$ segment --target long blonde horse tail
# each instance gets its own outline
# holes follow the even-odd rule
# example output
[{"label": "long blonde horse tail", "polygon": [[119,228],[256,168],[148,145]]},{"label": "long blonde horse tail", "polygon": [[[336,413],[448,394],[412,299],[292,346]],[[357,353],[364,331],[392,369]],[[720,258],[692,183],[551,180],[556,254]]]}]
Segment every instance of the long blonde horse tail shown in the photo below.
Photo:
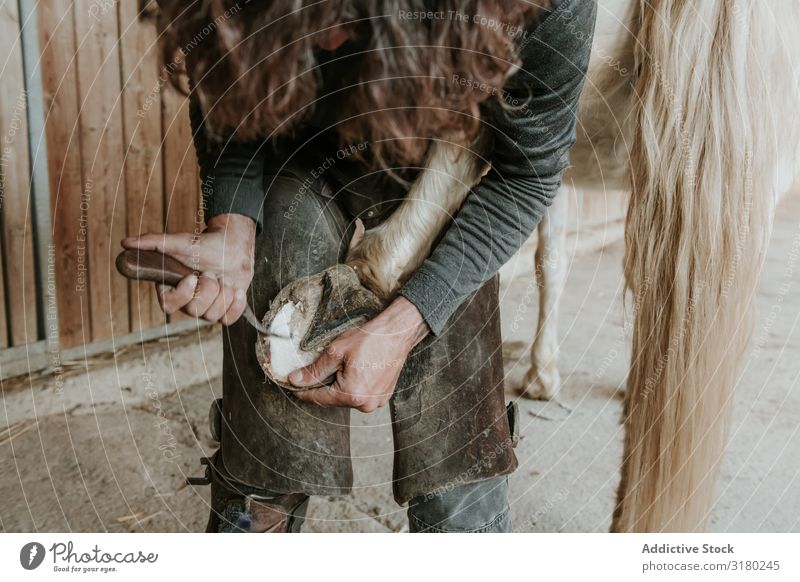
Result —
[{"label": "long blonde horse tail", "polygon": [[[625,411],[626,432],[622,473],[612,531],[696,531],[704,528],[714,501],[715,482],[725,445],[734,390],[754,320],[754,299],[770,229],[779,151],[787,136],[773,107],[787,93],[790,82],[780,78],[774,60],[789,59],[775,31],[775,20],[786,17],[772,2],[736,0],[642,0],[636,50],[637,73],[634,109],[638,120],[631,164],[632,196],[627,216],[624,267],[627,287],[634,299],[633,343]],[[795,2],[777,2],[796,15]],[[791,77],[791,65],[782,76]]]}]

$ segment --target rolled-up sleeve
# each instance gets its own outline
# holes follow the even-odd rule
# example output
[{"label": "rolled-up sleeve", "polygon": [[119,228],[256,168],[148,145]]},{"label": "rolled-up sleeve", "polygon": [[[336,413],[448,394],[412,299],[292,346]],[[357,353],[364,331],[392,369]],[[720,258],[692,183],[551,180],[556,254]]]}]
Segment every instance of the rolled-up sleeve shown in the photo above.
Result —
[{"label": "rolled-up sleeve", "polygon": [[494,144],[490,159],[493,168],[470,192],[454,220],[430,256],[400,290],[400,294],[415,304],[433,333],[440,334],[453,314],[465,299],[493,277],[533,232],[560,186],[562,173],[569,163],[569,152],[575,141],[578,104],[587,72],[596,15],[595,0],[565,0],[551,3],[551,8],[521,40],[521,68],[486,109],[485,120],[494,137]]}]

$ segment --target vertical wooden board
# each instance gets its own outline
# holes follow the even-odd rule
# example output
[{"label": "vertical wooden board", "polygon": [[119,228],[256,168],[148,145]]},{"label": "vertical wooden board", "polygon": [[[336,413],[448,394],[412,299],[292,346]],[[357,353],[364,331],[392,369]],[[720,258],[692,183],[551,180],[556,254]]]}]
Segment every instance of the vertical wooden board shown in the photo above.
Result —
[{"label": "vertical wooden board", "polygon": [[[9,344],[8,339],[9,333],[6,316],[6,305],[4,285],[0,285],[0,349],[8,347]],[[7,274],[4,268],[2,257],[3,255],[2,240],[0,237],[0,273],[5,280]]]},{"label": "vertical wooden board", "polygon": [[[127,236],[134,236],[146,233],[159,233],[163,231],[164,219],[164,190],[161,148],[161,102],[160,93],[163,80],[159,74],[159,55],[155,25],[152,21],[139,22],[138,2],[131,1],[118,3],[119,15],[123,105],[127,215]],[[164,315],[157,303],[154,284],[149,283],[130,282],[130,318],[131,332],[164,323]]]},{"label": "vertical wooden board", "polygon": [[2,167],[2,229],[5,269],[4,274],[6,286],[11,345],[22,345],[37,341],[36,270],[34,261],[30,185],[29,146],[27,120],[27,101],[23,68],[18,9],[16,2],[7,1],[0,9],[0,38],[5,46],[0,61],[0,133],[2,140],[0,147],[0,163]]},{"label": "vertical wooden board", "polygon": [[[162,89],[162,112],[165,197],[165,228],[167,233],[176,233],[185,232],[199,234],[204,228],[200,207],[200,192],[197,162],[193,144],[188,112],[188,98],[167,82]],[[171,322],[188,318],[180,312],[169,317]]]},{"label": "vertical wooden board", "polygon": [[62,348],[74,347],[90,337],[88,256],[87,249],[85,214],[82,193],[80,154],[79,104],[77,89],[77,64],[75,60],[75,36],[72,0],[50,0],[37,3],[41,50],[41,64],[45,105],[45,126],[48,155],[48,164],[53,222],[53,234],[60,341]]},{"label": "vertical wooden board", "polygon": [[94,0],[76,0],[74,13],[77,44],[78,86],[81,103],[80,123],[81,147],[81,160],[84,195],[88,197],[89,252],[92,283],[90,287],[92,331],[92,341],[129,333],[129,319],[128,282],[116,272],[114,264],[120,241],[126,234],[126,216],[123,132],[116,2],[98,2]]},{"label": "vertical wooden board", "polygon": [[164,137],[163,147],[165,191],[166,230],[171,233],[182,232],[197,233],[203,230],[202,220],[198,220],[199,206],[199,183],[197,161],[192,139],[191,129],[188,114],[188,99],[167,82],[162,91]]}]

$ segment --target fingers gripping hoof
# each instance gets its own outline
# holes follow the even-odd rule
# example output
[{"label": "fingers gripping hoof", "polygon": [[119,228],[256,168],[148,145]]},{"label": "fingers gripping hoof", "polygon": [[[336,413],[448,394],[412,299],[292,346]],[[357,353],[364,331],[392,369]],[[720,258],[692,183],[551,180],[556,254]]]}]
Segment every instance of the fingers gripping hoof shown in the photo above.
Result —
[{"label": "fingers gripping hoof", "polygon": [[290,372],[313,363],[330,343],[343,332],[364,323],[381,311],[381,303],[374,294],[363,287],[353,269],[345,265],[337,265],[317,274],[296,280],[278,293],[262,322],[269,329],[269,334],[260,334],[256,346],[257,357],[267,377],[283,388],[295,391],[299,389],[288,382]]}]

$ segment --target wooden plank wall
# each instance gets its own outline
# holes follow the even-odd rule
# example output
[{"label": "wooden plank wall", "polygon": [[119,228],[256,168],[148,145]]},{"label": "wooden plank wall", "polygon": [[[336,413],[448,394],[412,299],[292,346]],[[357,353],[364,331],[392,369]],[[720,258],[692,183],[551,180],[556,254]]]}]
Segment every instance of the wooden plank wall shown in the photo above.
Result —
[{"label": "wooden plank wall", "polygon": [[[163,74],[154,22],[138,18],[142,3],[131,0],[49,0],[38,4],[51,194],[61,348],[68,348],[164,324],[164,317],[156,303],[152,285],[129,283],[117,274],[113,264],[122,237],[141,233],[186,230],[193,233],[199,214],[199,190],[195,155],[192,146],[185,97],[170,86]],[[6,284],[4,302],[16,301]],[[5,264],[4,277],[13,271]],[[7,44],[9,35],[4,35],[0,44]],[[3,327],[13,328],[13,320]]]},{"label": "wooden plank wall", "polygon": [[125,188],[122,134],[122,104],[120,82],[120,61],[118,45],[117,15],[113,5],[98,4],[96,0],[76,0],[74,15],[77,50],[77,83],[79,99],[79,124],[83,193],[87,206],[88,240],[87,254],[90,267],[89,300],[92,340],[125,334],[129,331],[127,282],[113,271],[113,262],[126,229]]},{"label": "wooden plank wall", "polygon": [[[156,31],[153,24],[140,24],[137,2],[124,2],[119,5],[121,64],[123,95],[123,123],[126,147],[125,156],[127,232],[133,233],[162,232],[164,224],[164,193],[161,120],[161,90],[160,63]],[[131,332],[163,323],[165,317],[158,307],[153,284],[131,282],[129,289],[129,307]]]},{"label": "wooden plank wall", "polygon": [[91,340],[90,316],[89,311],[86,207],[82,192],[81,157],[79,118],[79,99],[77,85],[77,65],[74,28],[73,7],[71,0],[51,0],[38,4],[42,78],[45,108],[44,116],[48,155],[48,166],[52,214],[52,230],[55,262],[60,339],[64,346],[71,347]]},{"label": "wooden plank wall", "polygon": [[3,45],[0,60],[0,261],[3,275],[3,284],[0,289],[0,348],[27,344],[37,340],[37,318],[34,256],[33,251],[32,210],[28,194],[30,178],[29,145],[28,141],[26,92],[23,69],[18,7],[16,1],[0,0],[0,39]]}]

